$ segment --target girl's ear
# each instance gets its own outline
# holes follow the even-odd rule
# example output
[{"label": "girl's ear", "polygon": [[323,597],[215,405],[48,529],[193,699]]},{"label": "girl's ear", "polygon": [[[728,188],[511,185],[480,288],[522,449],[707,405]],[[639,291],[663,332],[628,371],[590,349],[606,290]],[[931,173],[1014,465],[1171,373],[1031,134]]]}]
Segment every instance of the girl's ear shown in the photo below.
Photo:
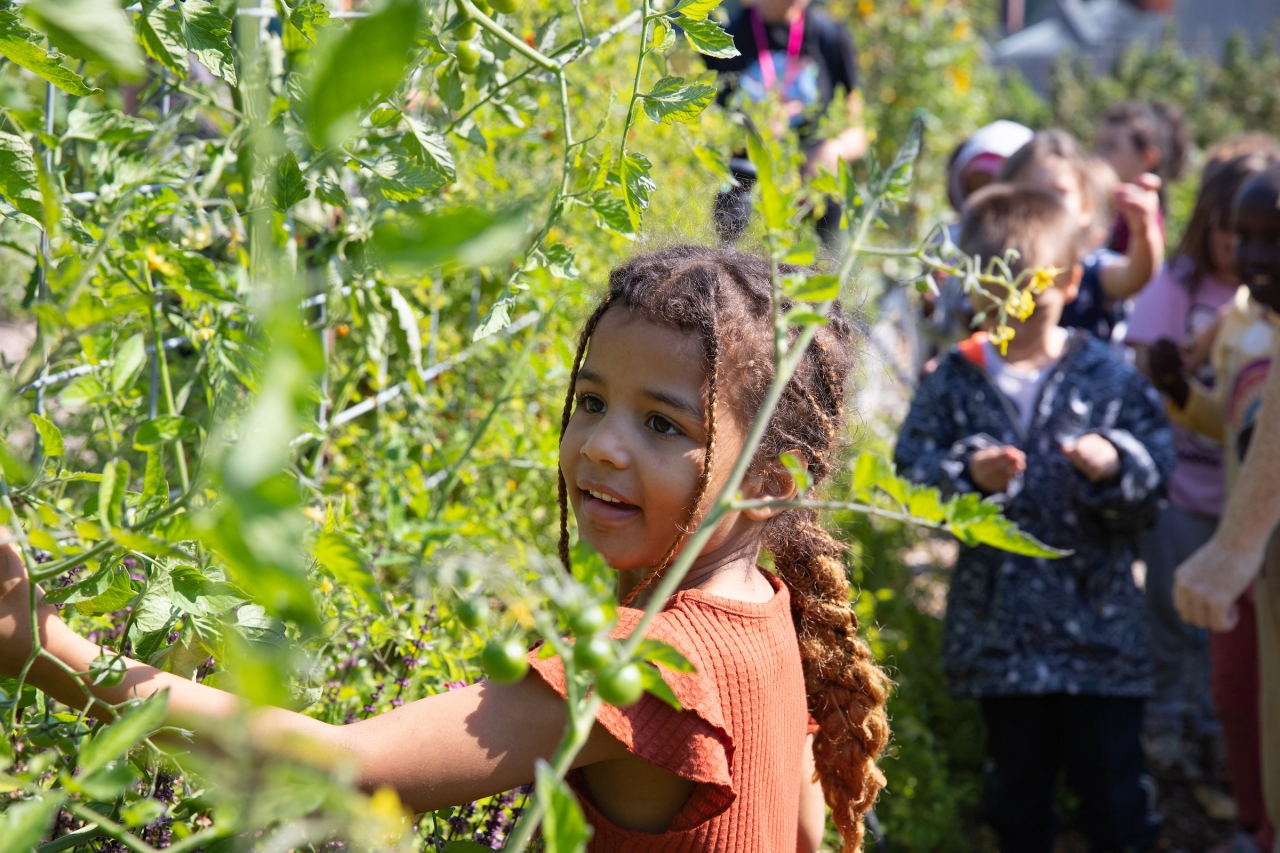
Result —
[{"label": "girl's ear", "polygon": [[[743,495],[745,499],[784,502],[794,500],[800,492],[796,480],[779,458],[772,458],[758,465],[743,482]],[[759,507],[742,511],[752,521],[764,521],[784,511],[784,507]],[[808,468],[807,456],[801,450],[792,450],[787,452],[807,474]]]}]

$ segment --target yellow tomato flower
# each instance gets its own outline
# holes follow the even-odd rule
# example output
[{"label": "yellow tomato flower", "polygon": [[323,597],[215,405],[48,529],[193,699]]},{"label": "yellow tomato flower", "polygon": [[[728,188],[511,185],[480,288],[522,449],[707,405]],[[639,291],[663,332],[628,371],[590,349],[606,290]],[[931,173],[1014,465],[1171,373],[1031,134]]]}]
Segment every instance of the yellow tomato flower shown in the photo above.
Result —
[{"label": "yellow tomato flower", "polygon": [[1029,285],[1029,289],[1036,293],[1040,293],[1053,284],[1055,276],[1053,271],[1041,268],[1036,270],[1033,275]]},{"label": "yellow tomato flower", "polygon": [[874,12],[875,8],[874,0],[858,0],[857,9],[860,14],[865,17],[870,15]]},{"label": "yellow tomato flower", "polygon": [[989,341],[994,345],[999,347],[1002,356],[1007,354],[1007,349],[1009,341],[1013,339],[1015,333],[1013,329],[1006,325],[1001,325],[989,334]]}]

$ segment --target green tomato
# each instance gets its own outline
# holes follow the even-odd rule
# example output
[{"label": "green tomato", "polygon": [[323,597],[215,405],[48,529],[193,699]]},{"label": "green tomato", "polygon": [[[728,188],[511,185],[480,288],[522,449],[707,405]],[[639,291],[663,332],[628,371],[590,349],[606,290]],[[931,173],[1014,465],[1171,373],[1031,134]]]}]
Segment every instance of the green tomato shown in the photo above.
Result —
[{"label": "green tomato", "polygon": [[109,658],[100,658],[90,664],[90,670],[94,676],[92,684],[109,687],[118,686],[123,680],[127,672],[125,660],[121,655],[114,655]]},{"label": "green tomato", "polygon": [[455,610],[455,614],[461,624],[470,629],[475,629],[487,622],[488,610],[487,603],[481,600],[467,598],[459,602]]},{"label": "green tomato", "polygon": [[486,16],[492,16],[493,10],[488,1],[486,0],[473,0],[473,4],[476,8],[479,11]]},{"label": "green tomato", "polygon": [[595,634],[605,626],[607,618],[604,608],[598,605],[589,605],[571,614],[569,618],[569,628],[575,636],[585,636]]},{"label": "green tomato", "polygon": [[492,5],[495,10],[504,14],[514,14],[519,8],[519,0],[491,0]]},{"label": "green tomato", "polygon": [[574,648],[574,661],[577,666],[585,670],[597,671],[608,665],[613,657],[613,647],[608,638],[599,636],[578,638]]},{"label": "green tomato", "polygon": [[619,667],[615,667],[601,673],[597,681],[597,691],[604,701],[616,707],[627,707],[636,703],[643,695],[643,685],[641,673],[638,664],[629,663]]},{"label": "green tomato", "polygon": [[516,637],[501,641],[489,641],[482,650],[481,662],[486,675],[491,681],[500,684],[509,684],[521,681],[528,669],[527,652],[523,644]]},{"label": "green tomato", "polygon": [[459,70],[464,73],[471,74],[476,71],[480,60],[480,54],[476,44],[469,42],[458,42],[455,47],[455,54]]},{"label": "green tomato", "polygon": [[915,287],[919,293],[928,293],[932,289],[928,280],[922,278],[915,283]]},{"label": "green tomato", "polygon": [[453,37],[460,42],[464,42],[469,41],[475,37],[478,31],[478,27],[475,21],[471,19],[466,19],[455,27],[452,32]]}]

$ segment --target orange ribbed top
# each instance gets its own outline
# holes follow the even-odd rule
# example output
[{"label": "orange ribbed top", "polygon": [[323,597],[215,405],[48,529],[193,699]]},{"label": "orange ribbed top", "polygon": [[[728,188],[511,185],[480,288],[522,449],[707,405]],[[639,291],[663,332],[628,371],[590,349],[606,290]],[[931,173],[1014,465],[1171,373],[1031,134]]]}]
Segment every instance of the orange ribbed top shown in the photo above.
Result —
[{"label": "orange ribbed top", "polygon": [[[727,599],[695,590],[677,592],[653,621],[645,635],[676,647],[697,667],[697,673],[662,672],[685,710],[678,712],[649,693],[629,709],[603,705],[597,720],[635,755],[672,773],[699,783],[667,832],[658,835],[615,826],[597,810],[574,773],[569,778],[596,833],[589,846],[590,853],[647,853],[738,853],[793,850],[796,845],[800,778],[809,718],[800,655],[791,615],[788,589],[774,576],[766,575],[777,592],[767,603],[753,603]],[[531,666],[553,689],[565,696],[564,669],[559,658],[539,660],[531,654]],[[638,609],[620,607],[614,636],[627,637],[642,616]]]}]

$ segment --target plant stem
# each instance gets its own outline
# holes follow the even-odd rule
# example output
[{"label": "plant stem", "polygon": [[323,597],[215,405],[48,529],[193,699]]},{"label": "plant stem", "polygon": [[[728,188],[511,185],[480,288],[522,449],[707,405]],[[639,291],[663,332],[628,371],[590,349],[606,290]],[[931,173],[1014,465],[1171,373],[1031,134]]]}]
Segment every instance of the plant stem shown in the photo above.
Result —
[{"label": "plant stem", "polygon": [[458,0],[459,4],[474,21],[481,27],[487,30],[499,39],[527,58],[547,71],[555,72],[560,69],[560,64],[535,49],[500,25],[483,13],[469,0]]},{"label": "plant stem", "polygon": [[[154,357],[158,359],[161,381],[165,397],[167,412],[172,416],[178,415],[171,383],[167,360],[161,336],[156,302],[160,296],[154,285],[149,267],[144,265],[143,270],[149,293],[148,308],[153,340]],[[184,492],[190,488],[190,480],[186,462],[183,441],[179,438],[175,443],[175,451],[181,485]]]}]

